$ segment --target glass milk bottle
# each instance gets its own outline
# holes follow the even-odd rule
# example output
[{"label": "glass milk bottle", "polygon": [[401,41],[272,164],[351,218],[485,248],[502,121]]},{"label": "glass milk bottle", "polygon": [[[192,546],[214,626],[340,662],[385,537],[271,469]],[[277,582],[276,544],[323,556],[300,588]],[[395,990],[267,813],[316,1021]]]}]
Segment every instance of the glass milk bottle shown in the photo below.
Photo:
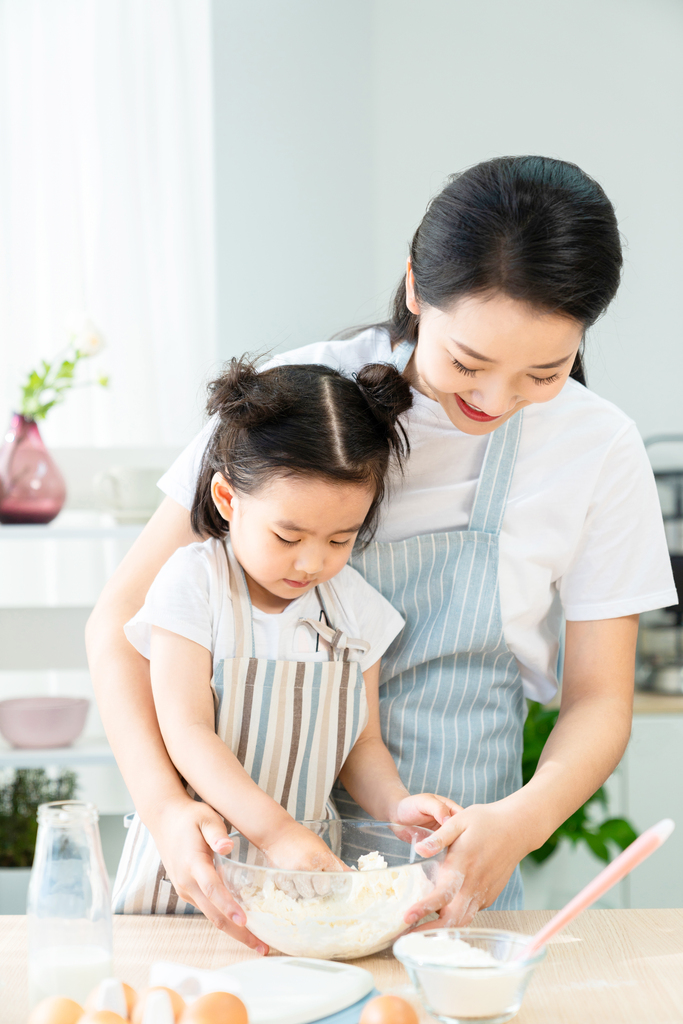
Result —
[{"label": "glass milk bottle", "polygon": [[101,980],[112,976],[112,926],[108,879],[104,863],[98,825],[98,812],[93,804],[71,800],[42,804],[38,810],[38,831],[27,904],[29,943],[28,974],[31,1007],[47,996],[57,995],[69,997],[82,1004],[89,993]]}]

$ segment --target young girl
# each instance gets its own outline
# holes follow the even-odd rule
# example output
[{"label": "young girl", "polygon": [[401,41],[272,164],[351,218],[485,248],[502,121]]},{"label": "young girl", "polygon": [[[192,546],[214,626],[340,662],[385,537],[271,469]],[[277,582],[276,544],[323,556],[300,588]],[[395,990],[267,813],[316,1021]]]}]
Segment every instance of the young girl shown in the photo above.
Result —
[{"label": "young girl", "polygon": [[[158,573],[143,607],[124,629],[129,640],[150,662],[153,693],[162,735],[173,763],[192,790],[283,868],[339,870],[342,866],[322,840],[296,821],[336,816],[329,794],[338,775],[361,806],[375,818],[438,828],[457,807],[430,794],[410,797],[380,736],[378,694],[379,660],[403,627],[403,619],[385,599],[346,564],[356,539],[372,537],[391,461],[400,464],[408,445],[397,417],[411,406],[410,386],[391,365],[366,366],[353,380],[330,368],[312,365],[283,367],[260,373],[249,362],[233,360],[227,372],[212,384],[208,410],[215,417],[212,438],[203,456],[192,511],[194,533],[209,539],[178,549]],[[130,831],[115,884],[114,907],[123,913],[187,913],[195,909],[176,895],[151,839],[138,818]],[[224,839],[215,849],[225,853],[231,846]]]}]

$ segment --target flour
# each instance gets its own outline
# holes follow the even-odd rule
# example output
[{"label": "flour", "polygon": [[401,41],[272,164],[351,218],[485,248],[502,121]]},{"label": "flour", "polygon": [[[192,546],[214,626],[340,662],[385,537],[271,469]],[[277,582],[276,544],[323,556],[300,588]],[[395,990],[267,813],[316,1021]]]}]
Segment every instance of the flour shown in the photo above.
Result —
[{"label": "flour", "polygon": [[301,898],[276,885],[269,877],[261,888],[251,885],[242,888],[238,896],[247,914],[247,926],[258,938],[282,952],[296,956],[349,959],[368,955],[384,948],[408,927],[403,917],[411,906],[431,892],[434,887],[419,864],[389,869],[383,857],[376,851],[358,858],[359,870],[343,874],[330,874],[330,890],[327,894]]},{"label": "flour", "polygon": [[431,1013],[456,1018],[486,1020],[517,1012],[529,977],[534,967],[527,964],[498,960],[485,950],[458,939],[426,933],[412,933],[401,938],[394,949],[397,958],[404,963],[427,1008]]}]

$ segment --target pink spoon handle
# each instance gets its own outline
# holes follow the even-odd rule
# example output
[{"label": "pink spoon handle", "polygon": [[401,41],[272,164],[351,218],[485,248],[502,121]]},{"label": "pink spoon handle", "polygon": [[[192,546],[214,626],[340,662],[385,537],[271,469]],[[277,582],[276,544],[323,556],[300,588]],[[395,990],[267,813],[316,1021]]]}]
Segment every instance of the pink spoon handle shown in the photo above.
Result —
[{"label": "pink spoon handle", "polygon": [[676,827],[671,819],[664,819],[657,824],[644,832],[603,870],[538,932],[520,955],[520,959],[528,958],[550,939],[649,856],[666,841]]}]

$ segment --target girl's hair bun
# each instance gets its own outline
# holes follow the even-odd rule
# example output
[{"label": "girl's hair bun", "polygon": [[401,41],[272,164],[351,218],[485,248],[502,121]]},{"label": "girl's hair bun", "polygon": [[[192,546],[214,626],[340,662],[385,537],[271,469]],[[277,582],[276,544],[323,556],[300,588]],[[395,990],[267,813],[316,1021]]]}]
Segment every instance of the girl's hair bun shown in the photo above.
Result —
[{"label": "girl's hair bun", "polygon": [[377,411],[386,415],[392,422],[412,406],[412,395],[410,385],[397,369],[392,364],[375,363],[364,365],[354,378],[371,405],[377,407]]},{"label": "girl's hair bun", "polygon": [[232,358],[224,368],[221,376],[209,384],[208,393],[207,412],[212,416],[217,414],[222,420],[228,419],[235,428],[250,429],[263,425],[284,412],[291,403],[276,384],[272,377],[259,372],[255,363],[246,358]]}]

